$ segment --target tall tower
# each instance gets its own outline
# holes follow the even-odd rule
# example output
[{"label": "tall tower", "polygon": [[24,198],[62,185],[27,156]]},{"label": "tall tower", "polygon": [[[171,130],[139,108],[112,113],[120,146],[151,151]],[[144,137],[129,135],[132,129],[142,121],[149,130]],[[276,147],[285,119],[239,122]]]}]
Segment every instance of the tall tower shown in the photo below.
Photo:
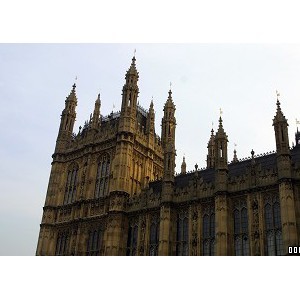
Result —
[{"label": "tall tower", "polygon": [[275,133],[277,156],[278,181],[279,185],[279,193],[281,212],[281,217],[284,253],[284,254],[288,254],[288,246],[298,246],[297,226],[296,222],[295,207],[295,200],[293,187],[292,180],[292,170],[290,150],[289,146],[288,125],[287,120],[283,114],[281,109],[279,100],[278,98],[279,94],[277,92],[277,109],[276,114],[273,120],[273,124]]},{"label": "tall tower", "polygon": [[159,255],[170,255],[172,250],[171,247],[171,218],[172,220],[171,204],[174,191],[174,185],[175,161],[176,152],[175,147],[175,131],[176,125],[175,112],[176,108],[172,99],[172,92],[170,88],[168,98],[164,107],[164,115],[162,119],[162,131],[161,135],[162,139],[162,144],[164,151],[164,169],[162,183],[162,198],[161,202],[162,202],[160,214],[160,232]]},{"label": "tall tower", "polygon": [[112,165],[112,182],[110,186],[110,204],[108,214],[107,237],[105,255],[125,255],[126,251],[126,238],[128,222],[125,212],[125,205],[128,198],[131,194],[131,177],[132,163],[134,152],[134,145],[136,129],[137,109],[137,100],[139,89],[137,84],[139,76],[136,67],[136,59],[134,55],[131,64],[125,76],[125,83],[122,90],[122,104],[118,128],[115,154]]},{"label": "tall tower", "polygon": [[62,112],[60,126],[55,149],[55,153],[57,152],[61,152],[69,141],[71,140],[72,135],[74,127],[76,116],[77,96],[76,95],[76,84],[74,83],[71,91],[68,97],[66,98],[65,103],[65,107],[63,111]]},{"label": "tall tower", "polygon": [[65,107],[62,112],[60,125],[54,154],[53,155],[53,160],[50,175],[43,213],[42,221],[40,226],[40,230],[37,248],[36,255],[55,255],[55,233],[54,229],[55,217],[55,210],[57,206],[62,203],[63,194],[60,192],[61,184],[64,180],[63,163],[59,159],[59,155],[65,151],[67,144],[71,141],[76,115],[77,98],[75,89],[76,85],[74,84],[70,93],[65,102]]},{"label": "tall tower", "polygon": [[230,219],[230,210],[229,203],[227,198],[228,188],[228,166],[227,145],[228,141],[227,136],[223,128],[221,115],[219,121],[219,127],[217,132],[216,132],[214,149],[215,155],[215,204],[216,244],[216,255],[231,255],[231,246],[229,221]]},{"label": "tall tower", "polygon": [[136,130],[137,101],[139,88],[137,84],[139,76],[136,67],[135,61],[137,60],[133,56],[131,65],[126,73],[124,86],[122,92],[122,103],[117,136],[117,141],[115,157],[113,163],[112,170],[113,168],[112,176],[113,174],[111,189],[110,191],[121,191],[130,195],[131,192],[130,187],[130,171],[132,164],[134,142],[134,138]]}]

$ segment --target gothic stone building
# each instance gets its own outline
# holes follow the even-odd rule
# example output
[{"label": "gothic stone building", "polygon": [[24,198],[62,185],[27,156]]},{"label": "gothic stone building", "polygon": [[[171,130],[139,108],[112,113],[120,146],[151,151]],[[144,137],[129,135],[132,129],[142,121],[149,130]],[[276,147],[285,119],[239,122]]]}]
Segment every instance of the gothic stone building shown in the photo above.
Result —
[{"label": "gothic stone building", "polygon": [[73,133],[76,112],[77,98],[74,84],[71,93],[66,99],[55,148],[36,252],[36,255],[289,255],[288,247],[298,246],[300,227],[300,133],[296,132],[296,146],[289,147],[288,124],[277,98],[277,110],[273,121],[276,143],[276,152],[255,156],[253,150],[251,159],[238,160],[235,153],[233,161],[229,163],[227,149],[228,140],[220,117],[217,132],[212,131],[208,144],[207,165],[205,169],[186,172],[186,165],[183,159],[180,174],[175,175],[175,107],[170,89],[165,105],[160,138],[156,133],[154,123],[155,117],[152,100],[148,112],[138,105],[137,101],[139,90],[137,83],[139,78],[134,57],[126,74],[122,94],[121,111],[104,117],[100,113],[100,94],[96,100],[93,114],[77,134]]}]

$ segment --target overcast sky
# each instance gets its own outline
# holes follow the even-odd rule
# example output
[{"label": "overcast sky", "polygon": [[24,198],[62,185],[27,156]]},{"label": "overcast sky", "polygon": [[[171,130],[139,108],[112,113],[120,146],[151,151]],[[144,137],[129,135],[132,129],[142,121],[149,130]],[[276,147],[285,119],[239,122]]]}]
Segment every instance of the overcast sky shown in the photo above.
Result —
[{"label": "overcast sky", "polygon": [[0,186],[1,190],[0,215],[0,255],[34,255],[36,248],[41,218],[51,166],[51,161],[65,99],[70,92],[76,76],[78,101],[75,133],[93,111],[97,93],[101,93],[101,114],[106,115],[110,113],[115,105],[115,111],[120,109],[122,88],[126,71],[130,65],[133,54],[136,48],[136,63],[139,74],[139,102],[147,110],[153,95],[156,117],[156,132],[160,135],[160,127],[164,103],[167,99],[170,82],[172,82],[173,99],[176,105],[176,117],[177,121],[176,134],[176,171],[180,171],[183,154],[185,154],[188,170],[193,170],[196,162],[201,168],[206,166],[207,144],[212,126],[217,129],[220,107],[223,112],[223,124],[228,137],[228,159],[232,160],[235,143],[239,159],[249,156],[252,149],[258,154],[275,150],[275,140],[272,122],[276,109],[276,89],[280,92],[281,107],[289,123],[290,145],[294,140],[294,134],[296,130],[296,118],[300,119],[300,92],[299,88],[300,76],[300,46],[291,44],[77,44],[0,44],[0,133],[2,145],[0,149]]}]

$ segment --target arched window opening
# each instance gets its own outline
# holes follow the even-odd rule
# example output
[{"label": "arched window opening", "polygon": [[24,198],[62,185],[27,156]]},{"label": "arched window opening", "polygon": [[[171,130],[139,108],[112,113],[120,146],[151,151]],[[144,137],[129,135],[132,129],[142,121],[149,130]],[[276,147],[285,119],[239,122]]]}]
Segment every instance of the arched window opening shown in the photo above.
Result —
[{"label": "arched window opening", "polygon": [[177,217],[177,230],[176,249],[176,255],[179,256],[185,256],[189,255],[189,246],[188,248],[189,240],[189,224],[188,213],[189,212],[186,211],[179,213]]},{"label": "arched window opening", "polygon": [[67,117],[65,128],[65,130],[67,130],[69,121],[69,119]]},{"label": "arched window opening", "polygon": [[159,223],[156,221],[158,220],[153,220],[150,227],[150,236],[149,255],[152,256],[157,256],[158,254],[159,233]]},{"label": "arched window opening", "polygon": [[136,224],[134,225],[130,225],[129,227],[127,243],[126,255],[129,256],[135,256],[137,252],[137,248],[138,232],[138,225]]},{"label": "arched window opening", "polygon": [[101,255],[102,242],[103,236],[103,231],[102,227],[98,228],[99,229],[89,231],[89,233],[87,245],[86,255],[91,256],[96,256]]},{"label": "arched window opening", "polygon": [[202,254],[205,256],[214,256],[215,254],[215,213],[214,215],[213,210],[211,207],[210,211],[203,215],[202,224]]},{"label": "arched window opening", "polygon": [[56,247],[55,255],[57,256],[61,256],[68,255],[69,238],[68,233],[59,233],[57,238]]},{"label": "arched window opening", "polygon": [[238,256],[245,256],[249,255],[249,243],[248,222],[248,215],[246,206],[246,202],[242,200],[235,201],[233,214],[234,224],[234,247],[235,255]]},{"label": "arched window opening", "polygon": [[265,232],[265,251],[266,255],[273,256],[273,255],[278,256],[283,255],[283,249],[282,232],[281,221],[280,204],[278,200],[278,196],[272,197],[271,195],[267,200],[267,202],[264,207]]},{"label": "arched window opening", "polygon": [[73,167],[68,170],[67,177],[66,185],[65,189],[64,204],[68,204],[74,202],[76,198],[76,193],[77,179],[78,169],[78,165],[74,164]]},{"label": "arched window opening", "polygon": [[110,160],[108,155],[103,155],[100,159],[98,163],[95,187],[95,198],[98,199],[107,195],[109,191],[108,189],[109,181],[110,164]]}]

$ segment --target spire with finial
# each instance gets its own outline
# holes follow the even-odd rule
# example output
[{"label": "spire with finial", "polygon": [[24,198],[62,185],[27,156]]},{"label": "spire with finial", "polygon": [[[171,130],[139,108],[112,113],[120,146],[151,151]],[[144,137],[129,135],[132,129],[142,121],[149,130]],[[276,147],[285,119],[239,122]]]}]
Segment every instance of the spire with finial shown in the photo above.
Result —
[{"label": "spire with finial", "polygon": [[181,165],[181,172],[182,174],[186,174],[186,167],[185,156],[183,156],[183,161]]},{"label": "spire with finial", "polygon": [[70,140],[73,132],[76,115],[77,98],[76,93],[76,84],[74,83],[72,87],[72,89],[70,93],[66,98],[65,102],[65,106],[63,110],[61,115],[61,119],[58,136],[56,145],[55,152],[60,151],[62,150],[65,145],[66,141]]},{"label": "spire with finial", "polygon": [[154,106],[153,101],[153,95],[150,104],[147,118],[146,127],[146,132],[149,133],[154,134],[155,120]]},{"label": "spire with finial", "polygon": [[234,151],[233,162],[238,162],[237,153],[236,147],[237,145],[238,144],[234,144],[234,148],[235,146]]},{"label": "spire with finial", "polygon": [[129,75],[133,75],[137,76],[138,79],[138,73],[136,67],[136,59],[135,54],[136,56],[136,49],[134,52],[134,56],[132,57],[132,61],[130,66],[126,74],[126,79]]},{"label": "spire with finial", "polygon": [[99,120],[100,116],[100,105],[101,107],[100,93],[99,93],[95,102],[94,110],[92,118],[92,128],[96,129],[99,125],[100,119]]},{"label": "spire with finial", "polygon": [[212,168],[214,167],[215,155],[215,151],[214,146],[215,142],[215,138],[213,126],[213,122],[212,121],[212,126],[210,140],[209,138],[207,149],[208,147],[207,161],[206,159],[207,164],[207,168]]},{"label": "spire with finial", "polygon": [[274,126],[274,122],[278,121],[279,122],[284,121],[282,122],[286,122],[287,121],[281,109],[281,104],[279,100],[280,94],[276,89],[276,97],[277,95],[276,106],[277,104],[276,114],[273,120],[273,124]]},{"label": "spire with finial", "polygon": [[274,127],[276,144],[277,156],[284,155],[290,155],[289,145],[288,126],[287,120],[284,115],[282,111],[280,106],[279,97],[280,95],[278,91],[276,91],[277,98],[276,105],[277,103],[277,108],[275,117],[273,119],[273,125]]},{"label": "spire with finial", "polygon": [[214,151],[215,157],[215,168],[222,168],[227,169],[227,147],[228,139],[223,127],[223,121],[221,116],[222,112],[222,110],[220,109],[219,126],[217,131],[215,135]]}]

